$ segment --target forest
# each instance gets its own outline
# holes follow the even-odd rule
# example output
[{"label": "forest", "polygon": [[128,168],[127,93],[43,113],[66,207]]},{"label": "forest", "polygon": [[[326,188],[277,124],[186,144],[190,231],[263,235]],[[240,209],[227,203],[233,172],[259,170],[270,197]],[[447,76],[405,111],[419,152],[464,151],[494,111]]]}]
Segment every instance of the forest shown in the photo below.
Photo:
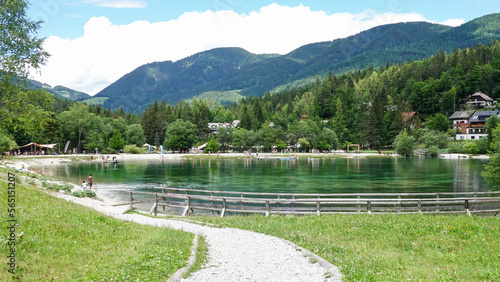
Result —
[{"label": "forest", "polygon": [[[412,155],[415,148],[425,149],[431,156],[437,156],[440,149],[452,153],[462,152],[474,154],[489,153],[491,157],[484,174],[494,175],[496,186],[500,187],[500,119],[496,114],[486,121],[487,138],[460,142],[452,140],[456,132],[450,129],[448,118],[455,110],[464,109],[466,100],[475,92],[480,91],[497,100],[491,108],[496,108],[500,93],[500,42],[496,40],[490,44],[455,50],[449,54],[443,50],[423,60],[383,66],[377,69],[371,67],[342,74],[319,77],[309,85],[275,93],[266,92],[259,96],[243,98],[239,103],[223,106],[211,100],[194,99],[175,103],[154,100],[139,116],[121,109],[113,110],[56,97],[43,89],[29,88],[29,71],[40,67],[50,55],[43,50],[43,40],[35,37],[41,22],[32,21],[26,17],[27,2],[18,0],[4,3],[0,8],[1,29],[0,52],[0,153],[17,153],[23,145],[32,142],[40,144],[60,144],[49,153],[61,153],[62,145],[68,143],[70,151],[112,153],[123,150],[127,152],[143,152],[144,142],[173,151],[189,151],[192,147],[206,143],[205,151],[266,151],[289,148],[303,152],[343,149],[350,143],[361,144],[362,148],[381,149],[391,148],[402,155]],[[424,127],[408,123],[403,117],[410,112],[417,112],[425,121]],[[235,120],[239,121],[235,127],[220,126],[215,132],[210,129],[209,123],[232,124]]]},{"label": "forest", "polygon": [[[232,149],[236,151],[257,150],[269,151],[278,144],[285,147],[290,146],[301,151],[341,149],[350,143],[360,144],[365,148],[378,149],[391,148],[398,134],[404,130],[425,148],[435,145],[441,149],[448,148],[460,151],[455,142],[445,142],[457,132],[450,130],[448,118],[456,110],[464,109],[466,99],[479,90],[494,99],[500,99],[500,42],[496,41],[486,46],[479,45],[473,48],[457,49],[450,54],[442,51],[427,59],[405,63],[401,65],[387,65],[378,69],[370,68],[333,76],[318,77],[315,82],[307,86],[277,93],[266,92],[260,97],[249,97],[228,106],[223,106],[211,100],[180,101],[174,105],[169,102],[154,100],[140,116],[125,112],[121,109],[113,110],[54,97],[42,90],[25,90],[31,93],[33,115],[13,115],[5,118],[2,128],[3,142],[3,152],[31,142],[46,144],[54,143],[65,144],[69,139],[71,148],[77,148],[78,152],[93,151],[96,147],[101,152],[109,153],[118,151],[125,145],[136,145],[140,148],[143,144],[162,145],[171,150],[189,150],[193,146],[203,144],[213,137],[222,150]],[[417,111],[426,121],[425,128],[412,128],[403,121],[403,113]],[[240,121],[238,128],[221,128],[212,133],[207,123],[232,123],[235,119]],[[483,141],[468,141],[465,149],[476,146],[481,153],[487,153],[488,147]],[[169,130],[184,133],[184,138],[170,136]],[[445,141],[434,144],[427,142],[436,138]]]}]

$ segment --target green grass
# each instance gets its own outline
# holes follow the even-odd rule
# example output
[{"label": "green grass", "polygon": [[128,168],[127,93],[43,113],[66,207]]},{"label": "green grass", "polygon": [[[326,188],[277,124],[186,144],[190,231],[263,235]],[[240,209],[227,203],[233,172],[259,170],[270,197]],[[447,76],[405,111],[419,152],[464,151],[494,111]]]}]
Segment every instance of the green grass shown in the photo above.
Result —
[{"label": "green grass", "polygon": [[165,228],[146,226],[119,220],[103,215],[93,210],[49,195],[29,185],[25,186],[18,182],[16,184],[16,216],[18,225],[16,229],[17,242],[15,250],[17,266],[15,277],[7,272],[7,262],[8,246],[5,241],[10,234],[7,228],[7,176],[3,168],[0,172],[0,188],[1,232],[0,281],[10,281],[19,279],[23,281],[53,280],[70,281],[164,281],[179,269],[184,266],[190,254],[190,249],[194,235]]},{"label": "green grass", "polygon": [[[214,102],[218,102],[222,105],[229,105],[234,103],[238,103],[239,101],[245,97],[240,94],[242,90],[232,90],[228,91],[212,91],[204,92],[197,96],[196,97],[197,99],[202,100],[212,99]],[[193,99],[188,99],[187,102],[192,102]]]},{"label": "green grass", "polygon": [[90,105],[103,105],[104,103],[108,98],[109,97],[95,97],[87,99],[86,99],[81,102],[86,103]]},{"label": "green grass", "polygon": [[319,255],[339,267],[344,277],[344,281],[395,281],[416,280],[445,281],[500,281],[500,217],[443,216],[421,215],[323,215],[321,216],[274,216],[270,217],[256,216],[245,217],[237,216],[224,218],[212,217],[201,217],[197,220],[269,234],[289,240]]},{"label": "green grass", "polygon": [[197,271],[202,269],[203,265],[205,265],[208,260],[208,246],[205,241],[205,238],[201,236],[198,236],[198,245],[196,253],[196,258],[194,263],[188,271],[188,272],[183,275],[183,278],[187,278],[193,273]]}]

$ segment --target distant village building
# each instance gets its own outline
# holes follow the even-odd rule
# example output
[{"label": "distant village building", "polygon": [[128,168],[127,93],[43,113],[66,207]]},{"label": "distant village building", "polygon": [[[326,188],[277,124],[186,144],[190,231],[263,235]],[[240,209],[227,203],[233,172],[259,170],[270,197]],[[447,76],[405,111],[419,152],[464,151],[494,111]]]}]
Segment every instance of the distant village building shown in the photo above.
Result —
[{"label": "distant village building", "polygon": [[411,129],[418,128],[424,128],[424,124],[425,120],[421,115],[416,112],[403,112],[402,115],[402,119],[403,121],[407,126],[408,124]]},{"label": "distant village building", "polygon": [[472,110],[468,110],[470,111],[457,111],[451,116],[449,118],[452,122],[452,128],[455,129],[460,129],[462,133],[466,131],[467,125],[469,122],[469,120],[474,113],[476,111]]},{"label": "distant village building", "polygon": [[235,120],[231,123],[208,123],[208,126],[210,130],[210,133],[216,135],[218,129],[223,127],[226,128],[235,128],[239,126],[240,120]]},{"label": "distant village building", "polygon": [[481,109],[487,107],[491,107],[494,100],[485,94],[481,92],[477,92],[470,96],[466,103],[477,109]]},{"label": "distant village building", "polygon": [[494,115],[500,115],[500,111],[496,110],[497,111],[476,111],[470,118],[467,123],[461,123],[461,133],[456,135],[456,140],[475,140],[486,137],[487,133],[484,128],[487,119]]}]

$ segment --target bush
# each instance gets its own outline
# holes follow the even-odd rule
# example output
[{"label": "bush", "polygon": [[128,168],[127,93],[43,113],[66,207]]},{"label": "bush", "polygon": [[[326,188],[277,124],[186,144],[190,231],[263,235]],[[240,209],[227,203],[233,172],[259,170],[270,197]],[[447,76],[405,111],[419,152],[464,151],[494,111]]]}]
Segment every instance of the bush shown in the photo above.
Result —
[{"label": "bush", "polygon": [[447,150],[449,154],[453,154],[462,153],[463,151],[462,147],[460,143],[450,143]]},{"label": "bush", "polygon": [[76,191],[71,194],[72,196],[81,198],[85,197],[85,192],[83,191]]},{"label": "bush", "polygon": [[447,133],[436,131],[432,131],[432,130],[424,133],[424,134],[419,140],[420,142],[425,144],[426,147],[436,146],[440,149],[446,148],[447,147],[449,142],[450,142],[450,137]]},{"label": "bush", "polygon": [[144,148],[140,148],[135,145],[126,145],[124,148],[124,152],[130,154],[143,154],[147,153],[146,149]]},{"label": "bush", "polygon": [[51,190],[58,191],[62,190],[67,193],[71,192],[72,188],[70,184],[58,185],[60,184],[44,181],[41,183],[43,187],[47,187],[46,188]]},{"label": "bush", "polygon": [[95,198],[96,196],[95,192],[89,190],[86,190],[82,191],[76,191],[71,194],[72,196],[82,198],[84,197]]},{"label": "bush", "polygon": [[415,146],[415,138],[409,135],[408,134],[405,129],[405,131],[403,131],[397,136],[393,145],[395,149],[398,154],[406,157],[407,156],[412,156]]},{"label": "bush", "polygon": [[468,147],[468,150],[467,150],[469,154],[479,154],[480,151],[478,146],[477,146],[475,142],[473,143],[471,142]]},{"label": "bush", "polygon": [[436,146],[430,146],[432,147],[428,148],[428,154],[432,157],[438,157],[439,155],[439,148]]}]

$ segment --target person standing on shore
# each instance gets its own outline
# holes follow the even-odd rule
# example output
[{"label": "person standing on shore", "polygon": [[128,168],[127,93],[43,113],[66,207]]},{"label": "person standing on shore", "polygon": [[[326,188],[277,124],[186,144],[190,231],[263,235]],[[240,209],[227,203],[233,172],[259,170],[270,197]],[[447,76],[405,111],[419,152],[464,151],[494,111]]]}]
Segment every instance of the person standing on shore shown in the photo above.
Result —
[{"label": "person standing on shore", "polygon": [[93,179],[93,177],[91,173],[87,179],[87,183],[89,186],[89,190],[92,191]]}]

